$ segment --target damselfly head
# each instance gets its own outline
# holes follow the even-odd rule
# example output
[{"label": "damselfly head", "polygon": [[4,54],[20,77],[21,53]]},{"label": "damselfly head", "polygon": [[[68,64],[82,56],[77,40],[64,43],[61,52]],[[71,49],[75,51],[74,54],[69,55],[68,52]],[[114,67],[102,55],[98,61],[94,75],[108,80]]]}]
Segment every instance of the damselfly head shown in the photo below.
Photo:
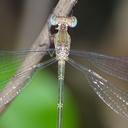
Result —
[{"label": "damselfly head", "polygon": [[60,25],[65,24],[67,26],[71,27],[75,27],[77,24],[77,20],[75,16],[69,17],[60,16],[56,16],[53,15],[50,17],[50,21],[51,25],[55,26],[56,25]]}]

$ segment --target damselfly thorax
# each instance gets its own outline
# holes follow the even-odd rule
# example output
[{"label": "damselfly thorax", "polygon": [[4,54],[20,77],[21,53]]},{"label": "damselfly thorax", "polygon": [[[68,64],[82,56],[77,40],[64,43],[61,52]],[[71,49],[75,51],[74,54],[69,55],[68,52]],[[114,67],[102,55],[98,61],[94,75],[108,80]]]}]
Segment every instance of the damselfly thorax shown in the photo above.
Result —
[{"label": "damselfly thorax", "polygon": [[58,27],[56,28],[58,31],[55,35],[54,39],[54,43],[56,55],[56,59],[59,60],[68,60],[68,56],[70,51],[71,39],[70,35],[68,33],[68,29],[69,25],[71,27],[75,27],[77,24],[77,19],[74,17],[68,17],[56,16],[52,16],[50,19],[50,23],[53,25],[58,25]]}]

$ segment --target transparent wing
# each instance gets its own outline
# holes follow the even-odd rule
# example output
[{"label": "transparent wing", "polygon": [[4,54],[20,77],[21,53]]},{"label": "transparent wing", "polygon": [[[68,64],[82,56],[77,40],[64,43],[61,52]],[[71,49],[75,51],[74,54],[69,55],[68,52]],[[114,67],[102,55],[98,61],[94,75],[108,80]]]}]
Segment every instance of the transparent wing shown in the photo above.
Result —
[{"label": "transparent wing", "polygon": [[[4,50],[0,50],[0,91],[8,81],[15,73],[19,66],[21,65],[25,58],[27,54],[31,53],[35,53],[39,52],[44,53],[45,51],[45,53],[50,55],[54,54],[54,49],[48,49],[43,51],[27,50],[12,51]],[[27,66],[26,68],[28,68]]]},{"label": "transparent wing", "polygon": [[117,113],[128,119],[128,93],[124,90],[120,90],[122,89],[118,88],[112,84],[107,80],[105,79],[95,72],[91,70],[86,68],[70,59],[68,62],[69,63],[74,67],[81,71],[86,77],[90,84],[90,85],[95,92],[103,101],[104,102],[113,110]]},{"label": "transparent wing", "polygon": [[[5,81],[8,82],[9,82],[5,89],[4,90],[0,92],[0,107],[1,107],[8,103],[15,97],[18,95],[21,89],[20,83],[24,83],[25,84],[24,82],[26,82],[30,79],[32,75],[35,71],[37,69],[44,68],[56,62],[57,61],[56,58],[51,58],[51,59],[42,63],[40,63],[36,65],[28,67],[26,67],[20,72],[19,72],[11,78],[11,81]],[[1,84],[5,84],[5,82],[2,83],[0,83]]]},{"label": "transparent wing", "polygon": [[128,82],[128,57],[118,57],[108,56],[96,53],[91,52],[79,51],[72,50],[71,53],[71,55],[73,55],[81,57],[85,59],[95,66],[97,68],[100,70],[102,70],[104,72],[114,76],[120,79],[127,80]]}]

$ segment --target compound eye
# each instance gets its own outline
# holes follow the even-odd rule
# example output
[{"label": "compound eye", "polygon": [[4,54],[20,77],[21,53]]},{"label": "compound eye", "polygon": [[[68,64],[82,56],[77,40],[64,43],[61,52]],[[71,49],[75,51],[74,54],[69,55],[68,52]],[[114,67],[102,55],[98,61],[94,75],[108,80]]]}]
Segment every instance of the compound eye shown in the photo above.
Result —
[{"label": "compound eye", "polygon": [[77,23],[77,20],[75,16],[73,16],[71,20],[70,28],[71,27],[73,28],[76,27]]},{"label": "compound eye", "polygon": [[50,24],[54,26],[57,25],[56,16],[52,15],[49,20]]}]

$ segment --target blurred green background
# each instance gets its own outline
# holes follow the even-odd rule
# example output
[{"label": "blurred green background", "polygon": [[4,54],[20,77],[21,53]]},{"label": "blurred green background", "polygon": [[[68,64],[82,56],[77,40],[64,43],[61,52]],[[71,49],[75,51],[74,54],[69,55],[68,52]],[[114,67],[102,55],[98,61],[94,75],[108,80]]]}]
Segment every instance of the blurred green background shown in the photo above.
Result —
[{"label": "blurred green background", "polygon": [[[0,128],[49,128],[55,128],[57,124],[57,97],[58,93],[57,80],[53,73],[47,70],[41,70],[37,72],[36,72],[32,78],[25,87],[22,91],[22,93],[12,102],[4,113],[0,118]],[[72,96],[70,95],[69,91],[66,87],[65,90],[65,96],[63,117],[63,127],[70,128],[78,128],[79,121],[78,117],[79,117],[78,111]]]}]

